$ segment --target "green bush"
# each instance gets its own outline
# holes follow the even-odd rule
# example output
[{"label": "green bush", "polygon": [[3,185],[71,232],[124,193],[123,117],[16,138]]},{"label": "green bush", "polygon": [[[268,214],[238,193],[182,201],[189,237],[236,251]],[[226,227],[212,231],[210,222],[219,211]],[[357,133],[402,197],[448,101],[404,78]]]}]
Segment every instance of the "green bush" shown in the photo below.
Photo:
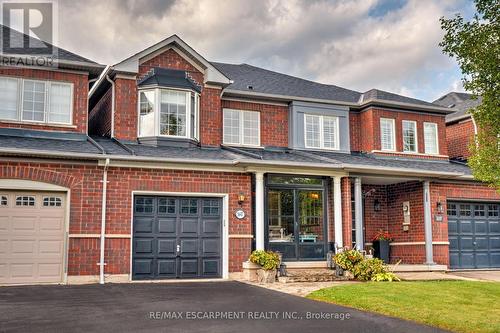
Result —
[{"label": "green bush", "polygon": [[352,271],[355,265],[363,260],[363,256],[360,252],[355,249],[350,249],[352,250],[345,250],[336,254],[334,258],[335,263],[343,269],[345,270]]},{"label": "green bush", "polygon": [[252,252],[249,258],[250,261],[261,266],[264,270],[272,270],[277,269],[280,265],[280,258],[278,254],[278,253],[270,251],[257,250]]},{"label": "green bush", "polygon": [[391,282],[394,281],[401,281],[401,279],[391,272],[387,272],[385,273],[378,273],[372,276],[371,280],[376,282],[387,281]]},{"label": "green bush", "polygon": [[372,258],[370,259],[366,259],[361,261],[356,264],[352,270],[353,275],[359,280],[363,281],[367,281],[371,280],[373,276],[382,273],[388,273],[383,261],[377,258]]}]

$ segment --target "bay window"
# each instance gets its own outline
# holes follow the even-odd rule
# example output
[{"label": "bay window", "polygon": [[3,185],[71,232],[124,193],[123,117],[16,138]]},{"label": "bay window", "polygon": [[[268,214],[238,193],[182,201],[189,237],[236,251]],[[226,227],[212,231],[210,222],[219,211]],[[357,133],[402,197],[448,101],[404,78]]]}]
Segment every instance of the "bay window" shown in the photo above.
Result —
[{"label": "bay window", "polygon": [[305,115],[305,146],[308,148],[314,148],[338,150],[339,148],[339,122],[337,117],[318,115]]},{"label": "bay window", "polygon": [[381,150],[386,151],[396,151],[395,140],[395,119],[380,118],[380,130],[381,146]]},{"label": "bay window", "polygon": [[191,91],[155,88],[157,89],[144,90],[139,92],[139,120],[138,133],[139,137],[145,137],[160,136],[198,139],[199,133],[198,121],[199,115],[199,95]]},{"label": "bay window", "polygon": [[418,152],[417,139],[417,123],[414,121],[403,120],[402,124],[403,140],[403,151],[406,152],[411,152],[415,153]]},{"label": "bay window", "polygon": [[424,125],[424,137],[425,153],[428,154],[439,154],[438,133],[437,123],[431,123],[425,122]]},{"label": "bay window", "polygon": [[8,120],[54,124],[72,124],[72,101],[73,87],[71,83],[55,82],[38,80],[4,77],[0,77],[0,120]]},{"label": "bay window", "polygon": [[229,109],[223,109],[223,144],[250,146],[260,146],[260,113],[255,111],[248,111]]}]

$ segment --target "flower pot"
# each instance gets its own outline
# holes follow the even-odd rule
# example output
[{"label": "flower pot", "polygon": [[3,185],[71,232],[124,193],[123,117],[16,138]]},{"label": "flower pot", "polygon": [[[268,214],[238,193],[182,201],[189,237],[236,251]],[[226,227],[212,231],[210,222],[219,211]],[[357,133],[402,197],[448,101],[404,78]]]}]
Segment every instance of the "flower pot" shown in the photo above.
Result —
[{"label": "flower pot", "polygon": [[390,242],[387,240],[375,240],[377,241],[373,241],[374,255],[374,257],[378,258],[382,260],[386,263],[388,264],[390,260]]},{"label": "flower pot", "polygon": [[274,283],[276,280],[277,275],[277,271],[276,269],[272,270],[268,270],[260,269],[258,271],[257,269],[258,282],[261,283]]}]

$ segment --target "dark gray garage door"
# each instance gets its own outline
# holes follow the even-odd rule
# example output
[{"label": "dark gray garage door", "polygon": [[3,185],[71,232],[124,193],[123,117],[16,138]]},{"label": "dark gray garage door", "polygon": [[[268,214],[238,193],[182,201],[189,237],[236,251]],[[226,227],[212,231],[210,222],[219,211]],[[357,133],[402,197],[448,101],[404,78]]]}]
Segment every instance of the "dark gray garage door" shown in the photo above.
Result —
[{"label": "dark gray garage door", "polygon": [[495,203],[463,202],[448,202],[448,223],[450,262],[450,268],[487,268],[500,267],[500,205]]},{"label": "dark gray garage door", "polygon": [[220,198],[159,197],[155,196],[135,196],[134,201],[133,244],[132,275],[134,279],[198,278],[212,278],[221,276],[221,251],[222,203]]}]

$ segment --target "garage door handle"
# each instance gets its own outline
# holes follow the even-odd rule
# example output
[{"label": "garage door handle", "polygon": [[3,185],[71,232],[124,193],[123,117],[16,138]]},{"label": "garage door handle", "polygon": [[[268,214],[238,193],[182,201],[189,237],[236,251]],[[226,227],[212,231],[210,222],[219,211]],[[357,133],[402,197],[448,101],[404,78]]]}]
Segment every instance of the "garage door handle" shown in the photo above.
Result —
[{"label": "garage door handle", "polygon": [[181,253],[180,252],[180,245],[177,245],[176,250],[177,254]]}]

